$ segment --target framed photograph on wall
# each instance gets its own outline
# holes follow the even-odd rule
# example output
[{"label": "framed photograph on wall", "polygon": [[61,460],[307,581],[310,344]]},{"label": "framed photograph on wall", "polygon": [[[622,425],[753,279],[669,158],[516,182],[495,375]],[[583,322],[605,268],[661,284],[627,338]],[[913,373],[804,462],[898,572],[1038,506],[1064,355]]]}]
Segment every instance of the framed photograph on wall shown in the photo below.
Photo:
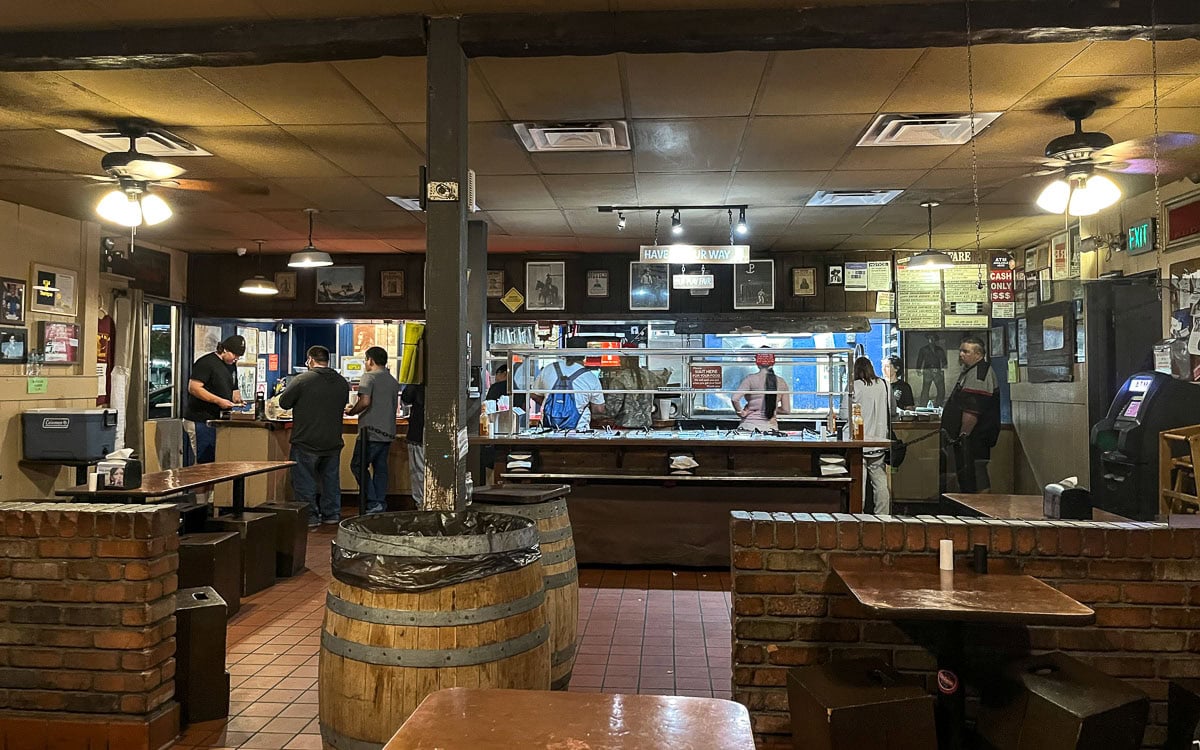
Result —
[{"label": "framed photograph on wall", "polygon": [[28,309],[33,312],[74,317],[77,313],[77,305],[76,288],[77,274],[72,270],[33,263],[31,277],[31,295]]},{"label": "framed photograph on wall", "polygon": [[587,297],[592,298],[605,298],[609,297],[609,272],[606,270],[589,270],[586,275],[587,287]]},{"label": "framed photograph on wall", "polygon": [[745,264],[735,264],[733,271],[733,307],[740,310],[753,309],[772,310],[775,306],[774,260],[760,260]]},{"label": "framed photograph on wall", "polygon": [[503,297],[505,293],[505,272],[502,270],[488,270],[486,280],[486,297],[490,299],[498,299]]},{"label": "framed photograph on wall", "polygon": [[839,264],[837,265],[830,265],[827,269],[827,285],[832,286],[844,286],[844,267]]},{"label": "framed photograph on wall", "polygon": [[8,278],[0,278],[0,324],[7,325],[20,325],[25,323],[26,293],[26,282],[20,279]]},{"label": "framed photograph on wall", "polygon": [[365,286],[365,271],[363,266],[331,266],[316,269],[316,304],[366,304]]},{"label": "framed photograph on wall", "polygon": [[1032,246],[1025,249],[1023,269],[1026,273],[1034,272],[1038,267],[1038,250],[1037,246]]},{"label": "framed photograph on wall", "polygon": [[274,272],[274,282],[278,290],[277,299],[295,300],[297,297],[297,272],[293,271]]},{"label": "framed photograph on wall", "polygon": [[380,272],[380,286],[382,298],[403,298],[405,295],[405,272],[402,270],[387,270]]},{"label": "framed photograph on wall", "polygon": [[630,281],[629,310],[670,310],[670,266],[666,264],[654,264],[630,262]]},{"label": "framed photograph on wall", "polygon": [[791,268],[791,277],[792,295],[796,297],[816,296],[815,277],[816,268],[807,267],[809,268]]},{"label": "framed photograph on wall", "polygon": [[1007,356],[1005,330],[1004,325],[990,328],[990,344],[988,354],[990,358],[995,358]]},{"label": "framed photograph on wall", "polygon": [[80,330],[78,324],[53,321],[38,321],[38,339],[43,356],[44,363],[48,365],[66,365],[78,363],[80,359],[81,345],[79,339]]},{"label": "framed photograph on wall", "polygon": [[526,262],[526,288],[525,293],[527,309],[531,311],[557,311],[565,309],[565,262]]},{"label": "framed photograph on wall", "polygon": [[0,328],[0,364],[23,364],[26,360],[28,349],[28,331],[24,328]]}]

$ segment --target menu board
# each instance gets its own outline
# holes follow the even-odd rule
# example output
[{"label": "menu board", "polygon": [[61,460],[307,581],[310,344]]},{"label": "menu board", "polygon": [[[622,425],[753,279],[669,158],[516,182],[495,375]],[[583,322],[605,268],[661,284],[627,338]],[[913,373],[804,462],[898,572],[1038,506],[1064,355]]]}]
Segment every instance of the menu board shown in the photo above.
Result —
[{"label": "menu board", "polygon": [[968,265],[958,265],[942,271],[946,305],[954,305],[960,303],[975,303],[982,304],[988,302],[988,292],[986,284],[980,284],[981,279],[987,279],[986,269],[980,265],[972,264]]},{"label": "menu board", "polygon": [[897,271],[897,281],[900,292],[897,296],[897,326],[901,329],[937,329],[942,327],[942,273],[936,270],[911,269],[900,267]]}]

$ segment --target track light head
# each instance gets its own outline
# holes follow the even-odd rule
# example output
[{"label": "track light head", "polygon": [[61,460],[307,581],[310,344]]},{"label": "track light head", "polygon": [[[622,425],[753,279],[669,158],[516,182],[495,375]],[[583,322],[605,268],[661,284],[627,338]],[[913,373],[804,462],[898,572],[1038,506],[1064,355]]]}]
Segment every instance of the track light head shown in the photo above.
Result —
[{"label": "track light head", "polygon": [[679,209],[675,208],[673,211],[671,219],[671,228],[672,234],[678,235],[682,234],[683,230]]},{"label": "track light head", "polygon": [[626,226],[626,218],[623,212],[618,212],[618,218],[617,227],[618,231],[623,231]]},{"label": "track light head", "polygon": [[745,236],[748,232],[748,224],[746,218],[746,209],[742,207],[739,211],[738,223],[735,226],[735,231],[740,236]]}]

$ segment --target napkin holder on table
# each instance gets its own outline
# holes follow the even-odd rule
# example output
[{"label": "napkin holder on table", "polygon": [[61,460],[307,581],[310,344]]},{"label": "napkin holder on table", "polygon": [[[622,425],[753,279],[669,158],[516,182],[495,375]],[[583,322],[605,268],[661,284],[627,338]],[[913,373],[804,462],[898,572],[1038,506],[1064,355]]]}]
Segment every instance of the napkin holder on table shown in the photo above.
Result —
[{"label": "napkin holder on table", "polygon": [[140,487],[142,483],[142,461],[135,456],[132,449],[120,449],[109,454],[97,464],[97,471],[104,479],[104,489],[135,489]]}]

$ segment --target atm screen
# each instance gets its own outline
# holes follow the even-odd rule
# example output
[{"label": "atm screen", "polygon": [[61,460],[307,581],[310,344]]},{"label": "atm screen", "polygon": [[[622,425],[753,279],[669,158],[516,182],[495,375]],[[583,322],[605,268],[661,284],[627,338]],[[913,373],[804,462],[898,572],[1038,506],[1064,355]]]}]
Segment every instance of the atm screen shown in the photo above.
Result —
[{"label": "atm screen", "polygon": [[1130,380],[1128,391],[1131,393],[1144,393],[1148,391],[1152,383],[1152,378],[1134,378]]},{"label": "atm screen", "polygon": [[1142,403],[1142,399],[1133,399],[1128,404],[1123,411],[1121,415],[1122,418],[1133,419],[1137,418]]}]

